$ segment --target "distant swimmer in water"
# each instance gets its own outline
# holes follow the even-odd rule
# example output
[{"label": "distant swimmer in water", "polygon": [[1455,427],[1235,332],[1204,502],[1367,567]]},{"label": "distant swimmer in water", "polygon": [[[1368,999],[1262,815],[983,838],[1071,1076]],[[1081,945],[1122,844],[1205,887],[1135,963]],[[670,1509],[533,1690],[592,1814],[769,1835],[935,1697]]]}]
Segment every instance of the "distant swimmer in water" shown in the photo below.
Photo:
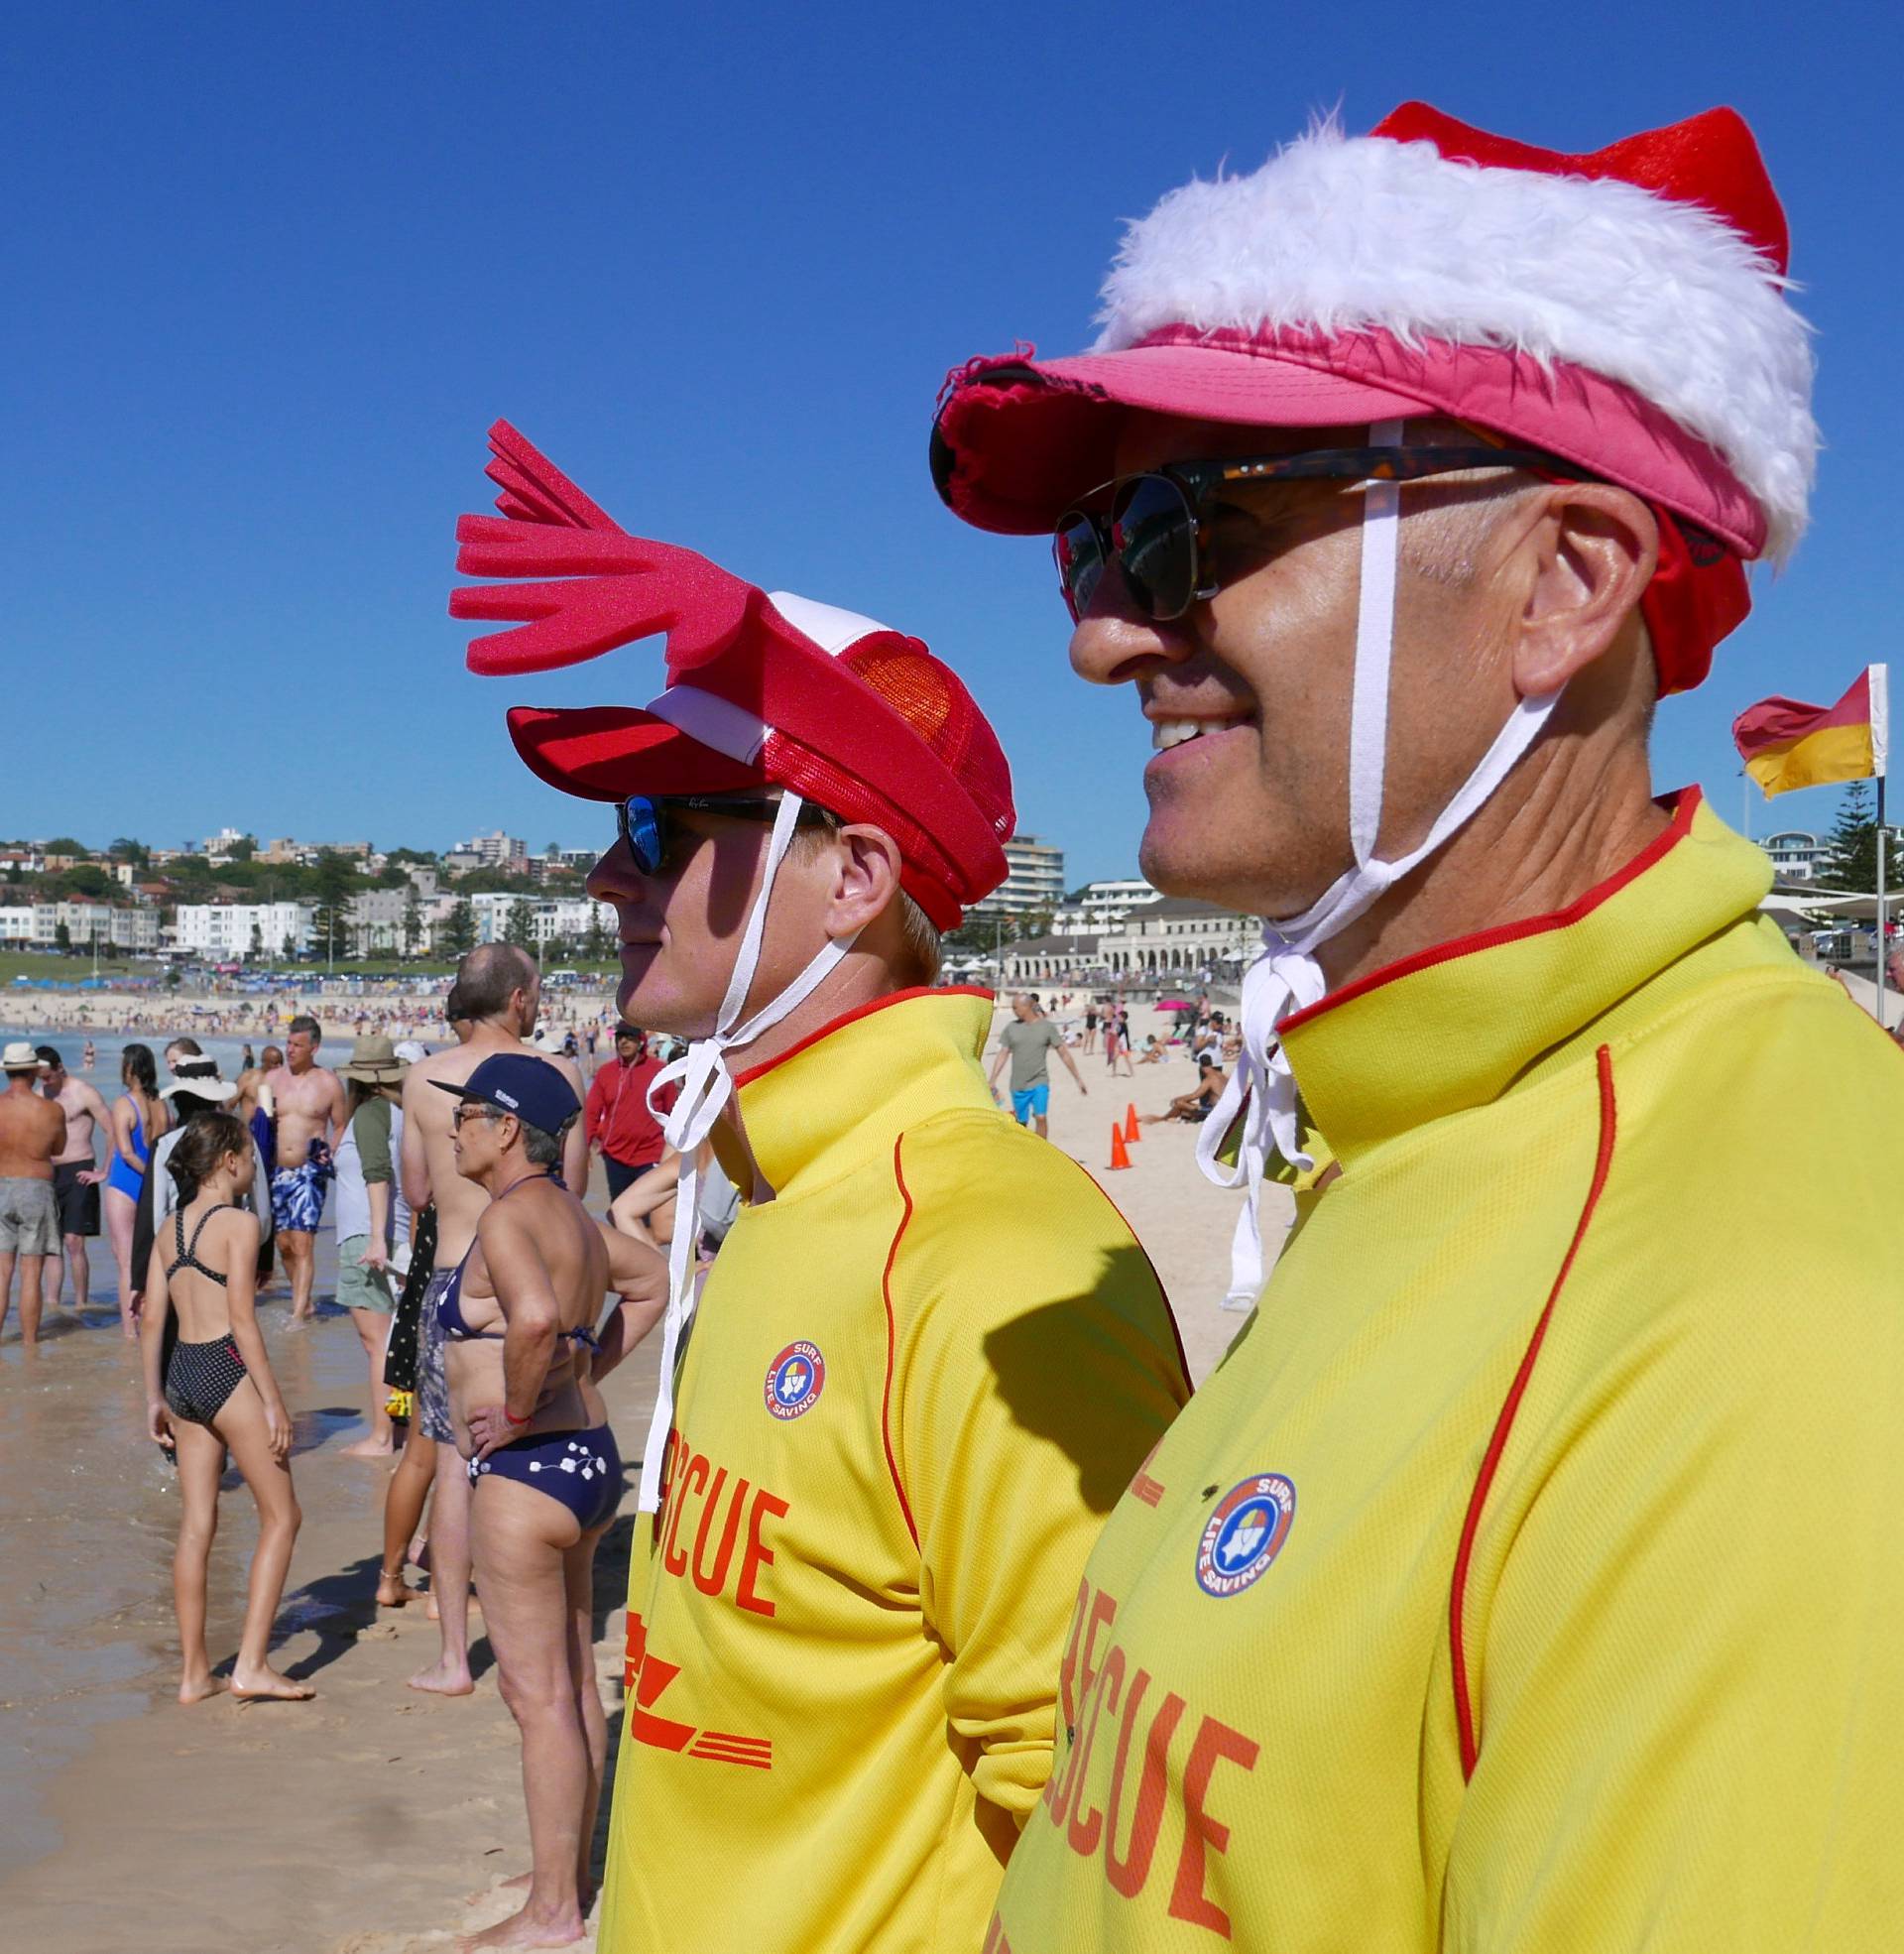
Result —
[{"label": "distant swimmer in water", "polygon": [[[258,1504],[259,1526],[240,1646],[229,1679],[234,1696],[299,1701],[315,1693],[269,1666],[270,1637],[301,1519],[290,1473],[291,1419],[270,1366],[253,1305],[259,1220],[236,1204],[254,1181],[254,1148],[245,1124],[228,1113],[207,1110],[191,1119],[167,1160],[181,1201],[151,1251],[141,1331],[150,1437],[177,1460],[183,1501],[174,1564],[174,1592],[182,1651],[179,1702],[192,1704],[217,1691],[205,1643],[207,1565],[216,1528],[219,1485],[228,1449]],[[178,1340],[167,1337],[175,1313]]]}]

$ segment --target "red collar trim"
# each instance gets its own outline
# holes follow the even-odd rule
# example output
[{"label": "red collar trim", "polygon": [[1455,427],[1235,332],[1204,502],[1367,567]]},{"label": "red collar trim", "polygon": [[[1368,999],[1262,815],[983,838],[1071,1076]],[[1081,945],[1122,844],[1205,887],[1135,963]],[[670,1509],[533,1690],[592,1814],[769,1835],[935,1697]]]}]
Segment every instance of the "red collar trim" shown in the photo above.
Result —
[{"label": "red collar trim", "polygon": [[1283,1021],[1280,1029],[1284,1034],[1311,1022],[1335,1008],[1423,969],[1531,936],[1572,926],[1651,868],[1690,833],[1694,815],[1703,800],[1703,791],[1695,785],[1677,794],[1671,825],[1606,881],[1594,886],[1565,909],[1485,930],[1420,951],[1358,979]]},{"label": "red collar trim", "polygon": [[734,1082],[737,1090],[764,1076],[851,1023],[904,1002],[923,997],[970,996],[996,1003],[996,994],[987,988],[974,986],[923,986],[903,989],[883,996],[850,1011],[815,1030],[779,1055],[737,1074]]}]

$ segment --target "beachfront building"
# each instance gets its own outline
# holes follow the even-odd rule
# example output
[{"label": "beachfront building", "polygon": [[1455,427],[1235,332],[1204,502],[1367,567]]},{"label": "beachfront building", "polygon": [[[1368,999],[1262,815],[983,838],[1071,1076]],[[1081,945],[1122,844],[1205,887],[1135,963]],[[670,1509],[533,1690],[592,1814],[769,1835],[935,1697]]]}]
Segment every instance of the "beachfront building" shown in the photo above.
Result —
[{"label": "beachfront building", "polygon": [[175,913],[174,945],[178,950],[207,961],[234,961],[256,956],[267,960],[311,948],[316,906],[307,903],[274,902],[258,904],[228,903],[179,905]]},{"label": "beachfront building", "polygon": [[971,916],[1047,914],[1056,911],[1064,902],[1063,848],[1030,835],[1014,835],[1003,844],[1009,870],[1007,881],[997,892],[969,910]]},{"label": "beachfront building", "polygon": [[1052,913],[1053,934],[1062,935],[1099,932],[1123,923],[1132,913],[1161,899],[1161,893],[1139,877],[1094,880]]},{"label": "beachfront building", "polygon": [[408,954],[436,948],[438,931],[448,920],[456,900],[442,891],[438,871],[425,865],[408,864],[404,886],[360,892],[350,898],[347,916],[353,950],[358,955]]},{"label": "beachfront building", "polygon": [[444,867],[453,877],[482,869],[492,869],[519,876],[529,873],[529,852],[526,840],[498,830],[477,835],[458,843],[444,858]]},{"label": "beachfront building", "polygon": [[1809,831],[1785,830],[1764,837],[1758,844],[1771,859],[1777,879],[1782,883],[1809,882],[1815,879],[1826,852],[1819,836]]},{"label": "beachfront building", "polygon": [[999,960],[1002,980],[1013,985],[1058,981],[1169,982],[1235,981],[1259,948],[1261,921],[1198,900],[1162,896],[1132,911],[1121,922],[1098,931],[1075,931],[1032,938],[1004,947]]},{"label": "beachfront building", "polygon": [[1004,949],[1001,965],[1003,979],[1012,986],[1031,986],[1039,984],[1099,977],[1105,974],[1104,937],[1095,933],[1054,933],[1020,940]]},{"label": "beachfront building", "polygon": [[479,894],[470,898],[478,942],[508,941],[511,919],[519,906],[527,913],[529,941],[538,956],[554,941],[571,946],[585,942],[592,927],[598,926],[605,936],[613,937],[617,920],[614,907],[583,897],[539,897],[504,892]]},{"label": "beachfront building", "polygon": [[1254,956],[1260,944],[1261,919],[1240,915],[1196,899],[1164,897],[1130,916],[1115,940],[1107,944],[1109,966],[1114,974],[1146,975],[1176,973],[1192,977],[1235,977]]},{"label": "beachfront building", "polygon": [[527,870],[534,881],[546,881],[551,875],[560,878],[586,874],[594,867],[604,849],[563,849],[558,847],[546,850],[543,854],[530,857]]},{"label": "beachfront building", "polygon": [[155,910],[123,908],[84,898],[0,906],[0,947],[49,951],[64,947],[89,953],[96,943],[100,953],[156,951],[161,943],[160,919]]}]

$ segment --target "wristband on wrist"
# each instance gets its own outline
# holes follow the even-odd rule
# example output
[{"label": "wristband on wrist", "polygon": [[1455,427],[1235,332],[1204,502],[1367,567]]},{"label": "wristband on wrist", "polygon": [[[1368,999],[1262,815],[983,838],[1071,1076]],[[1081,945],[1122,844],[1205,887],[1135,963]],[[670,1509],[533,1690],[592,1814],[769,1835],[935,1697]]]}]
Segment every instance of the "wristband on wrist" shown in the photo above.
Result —
[{"label": "wristband on wrist", "polygon": [[506,1403],[503,1407],[506,1420],[512,1426],[526,1425],[532,1420],[534,1413],[527,1414],[519,1418],[509,1411]]}]

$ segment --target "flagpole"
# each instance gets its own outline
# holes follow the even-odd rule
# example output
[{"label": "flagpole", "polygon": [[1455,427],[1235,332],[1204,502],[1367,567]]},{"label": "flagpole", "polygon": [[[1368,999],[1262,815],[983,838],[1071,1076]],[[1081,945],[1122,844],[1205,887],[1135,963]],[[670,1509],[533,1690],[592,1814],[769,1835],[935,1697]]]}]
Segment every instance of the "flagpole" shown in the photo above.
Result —
[{"label": "flagpole", "polygon": [[1876,893],[1877,926],[1876,1014],[1880,1028],[1885,1028],[1886,961],[1887,944],[1886,921],[1885,775],[1879,774],[1876,780]]},{"label": "flagpole", "polygon": [[1873,759],[1876,785],[1876,900],[1877,921],[1876,1016],[1879,1027],[1886,1030],[1885,1013],[1887,947],[1886,859],[1886,782],[1888,751],[1888,666],[1877,663],[1869,668]]}]

